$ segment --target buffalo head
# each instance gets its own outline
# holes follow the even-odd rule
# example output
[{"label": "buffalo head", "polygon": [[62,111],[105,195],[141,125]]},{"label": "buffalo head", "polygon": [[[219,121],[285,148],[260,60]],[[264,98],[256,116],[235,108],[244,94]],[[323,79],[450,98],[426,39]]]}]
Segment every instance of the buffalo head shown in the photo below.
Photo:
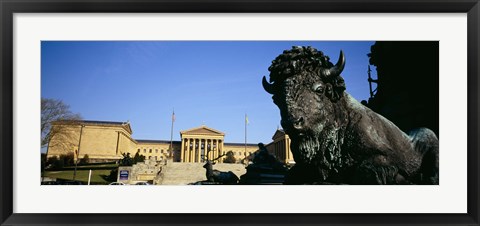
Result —
[{"label": "buffalo head", "polygon": [[293,47],[277,57],[269,68],[270,74],[270,84],[264,76],[262,83],[265,90],[272,95],[273,100],[280,110],[282,127],[291,139],[290,147],[296,164],[290,171],[285,183],[302,183],[327,182],[353,184],[438,184],[438,138],[430,129],[422,128],[408,135],[403,132],[389,120],[367,108],[345,92],[346,87],[341,74],[345,64],[345,58],[342,51],[335,65],[329,61],[329,57],[311,47]]},{"label": "buffalo head", "polygon": [[272,95],[273,100],[280,110],[282,127],[292,140],[292,152],[297,163],[303,163],[320,162],[324,168],[331,168],[337,155],[339,139],[343,139],[338,133],[342,120],[337,119],[346,117],[345,112],[339,109],[346,87],[343,79],[340,75],[345,65],[345,58],[342,51],[335,65],[329,61],[329,57],[311,47],[294,47],[290,50],[286,50],[274,60],[269,68],[270,74],[270,83],[263,77],[262,83],[265,90]]}]

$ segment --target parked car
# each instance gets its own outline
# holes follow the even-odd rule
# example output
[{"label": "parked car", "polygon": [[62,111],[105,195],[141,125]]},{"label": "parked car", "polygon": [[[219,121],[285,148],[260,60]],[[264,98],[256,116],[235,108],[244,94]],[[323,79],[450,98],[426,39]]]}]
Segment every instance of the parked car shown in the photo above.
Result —
[{"label": "parked car", "polygon": [[147,182],[138,182],[134,185],[152,185]]},{"label": "parked car", "polygon": [[63,185],[83,185],[83,183],[79,181],[61,181],[60,184]]},{"label": "parked car", "polygon": [[113,182],[108,185],[126,185],[124,183],[120,182]]},{"label": "parked car", "polygon": [[58,185],[60,184],[56,181],[45,181],[40,183],[42,184],[40,185]]}]

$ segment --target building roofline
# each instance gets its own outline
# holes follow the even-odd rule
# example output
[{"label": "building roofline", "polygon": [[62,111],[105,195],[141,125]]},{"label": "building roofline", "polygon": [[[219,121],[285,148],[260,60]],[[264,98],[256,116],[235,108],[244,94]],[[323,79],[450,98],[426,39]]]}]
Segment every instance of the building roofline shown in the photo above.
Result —
[{"label": "building roofline", "polygon": [[[240,146],[245,146],[245,144],[245,143],[224,143],[224,145]],[[249,146],[258,146],[258,144],[248,143],[246,145]]]},{"label": "building roofline", "polygon": [[274,141],[277,136],[277,134],[281,134],[282,136],[286,136],[284,135],[288,136],[288,133],[287,135],[283,129],[277,129],[272,137],[272,141],[273,139]]},{"label": "building roofline", "polygon": [[112,126],[117,126],[122,127],[131,134],[132,134],[132,130],[129,121],[125,122],[109,121],[88,120],[58,120],[51,123],[54,124],[78,124],[93,125]]},{"label": "building roofline", "polygon": [[203,129],[211,130],[213,132],[220,133],[218,134],[224,136],[225,134],[225,133],[218,130],[212,128],[205,125],[200,125],[202,126],[197,127],[184,130],[179,131],[182,136],[183,134],[194,130],[200,129],[204,128]]},{"label": "building roofline", "polygon": [[[169,144],[170,142],[169,140],[152,140],[138,139],[134,139],[136,142],[141,143],[164,143]],[[245,144],[243,143],[224,143],[224,145],[241,146],[245,146]],[[248,143],[247,142],[247,146],[258,146],[258,144]],[[173,143],[181,143],[181,141],[177,141],[175,140],[171,142]]]},{"label": "building roofline", "polygon": [[[149,140],[141,139],[137,139],[135,140],[139,143],[165,143],[170,144],[170,141],[168,140],[169,141],[165,140]],[[172,141],[172,143],[180,143],[180,141]]]}]

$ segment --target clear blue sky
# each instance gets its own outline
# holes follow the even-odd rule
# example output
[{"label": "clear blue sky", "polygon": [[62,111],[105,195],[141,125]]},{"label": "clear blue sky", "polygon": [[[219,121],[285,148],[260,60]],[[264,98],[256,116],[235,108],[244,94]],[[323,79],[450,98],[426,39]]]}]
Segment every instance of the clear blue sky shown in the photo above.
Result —
[{"label": "clear blue sky", "polygon": [[59,99],[68,104],[73,112],[78,113],[86,120],[117,121],[130,121],[135,139],[170,140],[171,116],[174,108],[176,117],[173,140],[180,140],[179,131],[205,125],[226,133],[225,143],[243,143],[245,138],[245,113],[249,119],[247,142],[252,143],[264,142],[269,143],[274,132],[280,125],[280,115],[277,106],[273,104],[270,94],[262,90],[261,77],[269,75],[268,69],[272,60],[286,49],[299,45],[312,46],[330,56],[332,62],[336,63],[340,50],[344,51],[346,58],[346,65],[342,75],[345,79],[348,92],[358,100],[368,99],[369,89],[367,80],[368,54],[374,42],[323,42],[299,41],[114,41],[43,41],[41,52],[41,97]]}]

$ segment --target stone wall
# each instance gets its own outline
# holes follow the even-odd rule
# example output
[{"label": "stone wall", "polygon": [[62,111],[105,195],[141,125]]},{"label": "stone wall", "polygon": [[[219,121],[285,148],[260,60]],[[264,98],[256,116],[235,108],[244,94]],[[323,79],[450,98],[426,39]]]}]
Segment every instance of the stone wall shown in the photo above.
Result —
[{"label": "stone wall", "polygon": [[[77,149],[79,153],[79,158],[83,158],[84,154],[88,154],[90,159],[94,160],[95,159],[116,160],[121,159],[121,152],[127,150],[131,147],[133,142],[127,138],[121,138],[129,133],[120,127],[100,126],[86,125],[81,132],[81,143],[80,147],[78,146],[80,139],[80,133],[81,127],[77,125],[72,125],[67,131],[65,135],[53,137],[48,152],[49,157],[52,156],[57,156],[63,154],[74,153]],[[118,153],[117,150],[117,138],[119,142],[118,147]]]},{"label": "stone wall", "polygon": [[[245,146],[243,145],[234,145],[226,143],[224,146],[224,150],[223,153],[227,153],[230,151],[232,151],[237,162],[238,163],[243,159],[245,158]],[[249,145],[251,144],[247,145],[246,155],[247,157],[251,155],[258,150],[258,146],[256,145]],[[225,156],[222,158],[225,159]]]},{"label": "stone wall", "polygon": [[[164,162],[156,161],[152,158],[140,163],[138,163],[130,167],[119,167],[119,169],[117,177],[117,181],[127,184],[134,184],[138,182],[153,182],[157,177],[159,173],[164,167]],[[128,180],[122,180],[120,177],[122,170],[130,171],[129,172]]]}]

